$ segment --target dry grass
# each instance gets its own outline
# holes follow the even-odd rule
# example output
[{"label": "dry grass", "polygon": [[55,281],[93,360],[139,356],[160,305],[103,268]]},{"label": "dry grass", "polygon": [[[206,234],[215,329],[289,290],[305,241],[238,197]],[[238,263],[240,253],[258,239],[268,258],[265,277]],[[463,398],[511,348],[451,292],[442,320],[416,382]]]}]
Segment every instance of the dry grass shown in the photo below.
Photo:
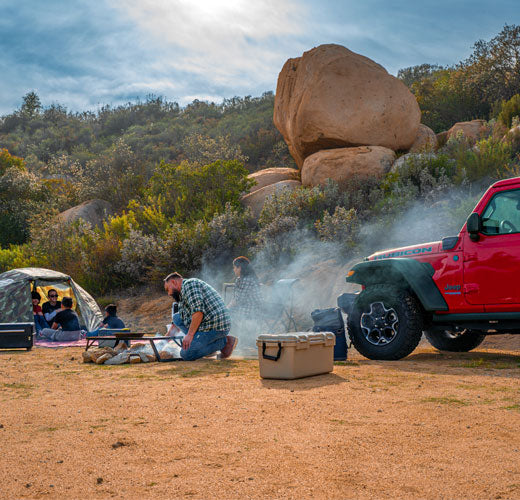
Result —
[{"label": "dry grass", "polygon": [[295,498],[518,498],[520,494],[520,440],[518,428],[520,405],[518,356],[515,351],[483,350],[465,354],[442,354],[425,347],[405,360],[384,363],[366,360],[355,354],[349,361],[337,363],[332,374],[292,381],[260,380],[255,360],[197,361],[114,366],[82,365],[79,349],[0,353],[0,401],[1,466],[5,479],[2,485],[3,498]]}]

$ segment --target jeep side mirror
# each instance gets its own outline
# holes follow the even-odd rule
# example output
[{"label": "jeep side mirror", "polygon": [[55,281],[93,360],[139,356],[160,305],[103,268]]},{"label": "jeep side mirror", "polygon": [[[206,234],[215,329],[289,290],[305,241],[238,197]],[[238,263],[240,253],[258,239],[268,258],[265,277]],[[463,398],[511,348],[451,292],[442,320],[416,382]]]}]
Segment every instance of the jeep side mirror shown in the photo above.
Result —
[{"label": "jeep side mirror", "polygon": [[472,241],[478,241],[479,237],[479,233],[482,229],[482,224],[480,215],[477,213],[472,213],[467,220],[467,230],[469,234]]}]

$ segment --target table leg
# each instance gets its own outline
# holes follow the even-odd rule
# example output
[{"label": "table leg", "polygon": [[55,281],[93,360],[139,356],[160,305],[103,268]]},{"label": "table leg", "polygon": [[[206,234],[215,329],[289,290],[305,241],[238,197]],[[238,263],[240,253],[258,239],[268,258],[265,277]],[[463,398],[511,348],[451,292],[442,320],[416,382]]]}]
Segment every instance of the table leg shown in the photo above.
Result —
[{"label": "table leg", "polygon": [[150,342],[153,350],[156,357],[156,360],[159,362],[164,361],[160,359],[159,353],[155,345],[155,343],[153,339],[149,339]]}]

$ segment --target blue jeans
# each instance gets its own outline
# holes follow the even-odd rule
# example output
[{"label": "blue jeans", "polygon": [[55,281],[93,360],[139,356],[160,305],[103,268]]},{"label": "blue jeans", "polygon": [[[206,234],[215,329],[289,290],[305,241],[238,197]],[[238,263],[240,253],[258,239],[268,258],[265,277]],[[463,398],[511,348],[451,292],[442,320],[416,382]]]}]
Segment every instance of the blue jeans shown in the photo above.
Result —
[{"label": "blue jeans", "polygon": [[49,328],[49,326],[47,322],[43,316],[35,313],[34,318],[35,328],[37,333],[38,333],[45,328]]},{"label": "blue jeans", "polygon": [[[180,354],[183,359],[188,361],[195,360],[222,350],[226,344],[226,338],[229,332],[223,331],[210,330],[203,332],[197,331],[194,336],[189,348],[187,350],[181,349]],[[185,334],[188,334],[188,329],[182,320],[180,313],[175,313],[172,318],[173,323]]]}]

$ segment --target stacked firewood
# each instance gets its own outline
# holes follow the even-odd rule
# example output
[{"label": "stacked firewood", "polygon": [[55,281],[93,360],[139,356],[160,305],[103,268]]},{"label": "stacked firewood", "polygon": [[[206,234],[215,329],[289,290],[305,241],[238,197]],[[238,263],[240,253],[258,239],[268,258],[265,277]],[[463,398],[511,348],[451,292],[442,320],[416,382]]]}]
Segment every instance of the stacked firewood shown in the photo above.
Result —
[{"label": "stacked firewood", "polygon": [[[137,343],[128,348],[125,344],[121,342],[114,348],[106,346],[86,351],[82,353],[84,363],[91,363],[111,365],[116,365],[128,363],[134,364],[137,363],[145,363],[157,361],[155,355],[146,353],[143,349],[147,346],[142,343]],[[172,359],[172,354],[166,351],[160,351],[159,355],[161,359]]]}]

